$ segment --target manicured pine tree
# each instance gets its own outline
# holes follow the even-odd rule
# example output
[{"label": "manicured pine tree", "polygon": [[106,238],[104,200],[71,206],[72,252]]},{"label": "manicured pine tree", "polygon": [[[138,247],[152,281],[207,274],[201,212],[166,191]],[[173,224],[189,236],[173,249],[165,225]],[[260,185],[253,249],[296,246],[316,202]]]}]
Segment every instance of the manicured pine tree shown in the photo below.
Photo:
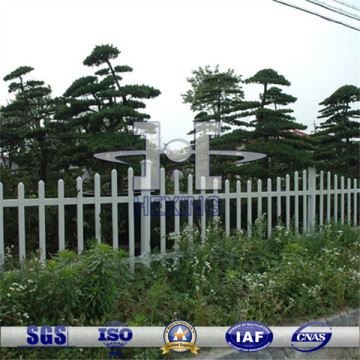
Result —
[{"label": "manicured pine tree", "polygon": [[262,161],[244,165],[241,169],[241,173],[258,178],[266,179],[284,175],[295,170],[301,170],[312,164],[312,152],[314,148],[309,137],[297,135],[293,130],[305,130],[306,126],[296,121],[292,115],[293,110],[284,107],[295,102],[296,98],[283,92],[278,86],[290,86],[290,82],[282,75],[278,74],[274,69],[264,69],[259,71],[253,76],[247,79],[245,83],[262,85],[263,89],[258,107],[252,114],[256,117],[250,122],[254,129],[249,135],[248,143],[246,145],[246,150],[261,152],[267,154],[267,158]]},{"label": "manicured pine tree", "polygon": [[360,100],[360,88],[353,85],[343,85],[318,105],[324,106],[319,112],[318,118],[324,120],[318,125],[317,130],[314,136],[319,142],[318,150],[315,155],[319,168],[341,175],[358,178],[360,169],[359,144],[360,133],[359,126],[360,111],[358,107]]},{"label": "manicured pine tree", "polygon": [[54,109],[54,101],[51,97],[51,90],[50,86],[46,86],[43,81],[35,80],[26,80],[25,77],[35,69],[29,66],[21,66],[4,77],[4,81],[11,81],[9,87],[9,93],[14,93],[15,97],[9,104],[1,108],[2,125],[1,130],[1,147],[3,152],[7,152],[10,157],[10,161],[16,164],[30,176],[38,181],[41,180],[46,181],[51,170],[55,170],[53,161],[56,156],[56,137],[51,126],[52,116]]},{"label": "manicured pine tree", "polygon": [[[144,85],[132,85],[122,84],[122,75],[132,71],[132,67],[125,65],[114,65],[113,61],[119,56],[120,52],[117,48],[111,45],[101,45],[95,47],[91,54],[83,61],[84,65],[98,68],[94,75],[79,78],[67,89],[63,96],[63,104],[57,107],[56,118],[63,123],[64,128],[72,128],[80,136],[80,140],[74,143],[72,147],[68,147],[68,160],[72,165],[85,166],[91,171],[97,171],[103,174],[116,166],[116,164],[103,162],[93,158],[94,154],[100,152],[144,148],[144,142],[139,136],[135,136],[132,130],[134,122],[146,121],[151,116],[141,111],[146,106],[143,100],[152,99],[159,95],[160,91],[152,87]],[[127,167],[119,167],[125,175]],[[120,178],[124,181],[124,175]],[[139,158],[134,164],[139,162]]]}]

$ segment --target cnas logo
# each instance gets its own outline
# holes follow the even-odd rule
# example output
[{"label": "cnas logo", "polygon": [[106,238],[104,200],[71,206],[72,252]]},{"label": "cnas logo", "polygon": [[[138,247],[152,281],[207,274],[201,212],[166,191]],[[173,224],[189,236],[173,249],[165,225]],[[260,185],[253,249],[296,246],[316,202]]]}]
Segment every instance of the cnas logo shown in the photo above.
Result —
[{"label": "cnas logo", "polygon": [[109,354],[111,356],[121,356],[121,352],[117,350],[123,347],[132,339],[133,335],[132,331],[127,327],[127,325],[119,321],[111,321],[106,324],[104,328],[99,328],[98,330],[101,336],[97,339],[103,342],[105,346],[112,350]]},{"label": "cnas logo", "polygon": [[27,344],[35,346],[40,346],[59,347],[66,346],[67,339],[66,328],[65,326],[54,326],[56,327],[47,326],[37,327],[39,326],[27,326],[27,334],[29,335],[27,338]]},{"label": "cnas logo", "polygon": [[259,351],[264,349],[270,345],[273,339],[273,334],[271,330],[266,326],[262,323],[249,321],[250,322],[241,322],[234,325],[227,330],[226,335],[226,340],[229,346],[230,346],[237,350],[245,352],[250,352]]},{"label": "cnas logo", "polygon": [[[293,335],[291,341],[292,341],[292,345],[297,351],[304,352],[310,352],[315,351],[325,346],[330,340],[332,335],[330,326],[325,323],[319,322],[313,322],[304,325],[297,329]],[[293,343],[306,343],[306,347],[309,347],[309,344],[316,344],[320,343],[320,345],[313,347],[315,348],[305,350],[297,348]],[[329,328],[330,332],[326,329],[322,327],[324,330],[322,331],[317,329],[316,333],[314,330],[310,328],[311,325],[321,325]],[[308,327],[308,331],[301,332]]]}]

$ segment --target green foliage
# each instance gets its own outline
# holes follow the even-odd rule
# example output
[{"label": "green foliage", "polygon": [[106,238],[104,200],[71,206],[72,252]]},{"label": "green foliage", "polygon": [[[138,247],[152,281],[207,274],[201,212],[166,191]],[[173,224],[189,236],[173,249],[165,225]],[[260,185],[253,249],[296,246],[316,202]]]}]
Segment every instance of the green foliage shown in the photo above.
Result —
[{"label": "green foliage", "polygon": [[318,142],[319,148],[315,155],[321,169],[330,171],[336,168],[336,174],[353,177],[358,177],[360,170],[359,146],[360,130],[359,125],[360,111],[355,105],[360,103],[360,89],[352,85],[344,85],[338,89],[330,96],[320,103],[323,107],[320,111],[319,119],[325,119],[320,124],[314,137]]},{"label": "green foliage", "polygon": [[3,80],[6,81],[17,79],[21,77],[34,70],[35,69],[29,66],[22,66],[13,71],[9,74],[5,76]]},{"label": "green foliage", "polygon": [[255,83],[262,84],[265,86],[269,84],[275,84],[287,86],[289,86],[292,84],[282,75],[278,74],[275,70],[268,68],[269,69],[264,69],[257,72],[256,74],[249,78],[244,81],[247,83]]},{"label": "green foliage", "polygon": [[8,155],[10,160],[9,168],[13,162],[18,165],[31,176],[40,180],[46,180],[50,171],[57,171],[53,161],[56,156],[56,151],[57,137],[52,128],[51,122],[54,104],[54,100],[51,97],[51,91],[50,86],[45,86],[44,81],[32,80],[25,80],[24,76],[33,71],[33,68],[28,66],[21,66],[3,78],[6,81],[15,80],[9,84],[9,93],[14,93],[15,97],[9,104],[1,108],[1,114],[3,118],[0,123],[1,127],[1,141],[0,146],[2,155],[5,151]]},{"label": "green foliage", "polygon": [[297,135],[293,130],[303,130],[307,127],[298,122],[291,116],[292,110],[284,107],[296,101],[296,98],[288,94],[283,93],[281,88],[268,86],[275,85],[289,86],[290,82],[282,75],[278,74],[274,69],[262,69],[253,76],[247,79],[245,83],[253,83],[263,85],[263,91],[260,95],[260,102],[258,107],[252,114],[255,118],[251,122],[253,129],[249,134],[249,142],[245,145],[245,150],[260,152],[267,154],[267,158],[260,162],[248,164],[242,168],[242,173],[264,179],[269,178],[274,178],[313,165],[312,152],[315,148],[312,141],[309,137]]},{"label": "green foliage", "polygon": [[[145,121],[151,117],[140,110],[145,108],[144,99],[152,99],[159,95],[160,91],[150,86],[133,84],[121,84],[122,77],[117,74],[129,73],[133,70],[130,66],[124,65],[113,66],[113,62],[121,52],[117,48],[111,45],[103,45],[95,47],[91,54],[84,61],[84,65],[97,67],[106,66],[96,71],[94,75],[79,78],[65,91],[64,95],[56,109],[55,117],[58,123],[65,128],[70,128],[76,135],[76,141],[71,141],[66,153],[67,168],[71,165],[85,166],[92,172],[99,172],[103,175],[108,174],[115,165],[92,158],[95,153],[100,152],[139,148],[143,145],[143,140],[133,134],[132,130],[134,122]],[[117,166],[120,173],[119,185],[121,189],[128,168]],[[130,162],[137,171],[138,166],[131,158]]]},{"label": "green foliage", "polygon": [[34,323],[55,325],[61,323],[71,323],[76,324],[81,318],[91,323],[100,319],[105,315],[117,310],[117,304],[114,300],[120,297],[130,280],[130,276],[126,265],[122,264],[122,259],[128,255],[121,251],[114,251],[106,244],[97,244],[80,256],[69,250],[59,251],[55,257],[43,264],[36,257],[30,261],[25,272],[13,270],[2,275],[2,287],[8,291],[1,294],[2,300],[1,305],[1,320],[11,324],[22,323],[28,324],[28,319]]},{"label": "green foliage", "polygon": [[[263,322],[270,326],[287,324],[301,318],[315,318],[342,308],[359,306],[359,228],[327,224],[319,231],[298,235],[279,225],[275,228],[271,239],[264,239],[264,223],[258,221],[250,238],[238,231],[227,237],[219,224],[207,229],[204,243],[199,231],[186,228],[180,235],[170,234],[169,240],[175,241],[175,256],[162,264],[155,261],[148,267],[137,263],[134,274],[130,275],[128,264],[124,260],[125,253],[113,250],[107,245],[95,245],[80,256],[68,250],[60,252],[52,259],[43,264],[36,259],[30,260],[24,270],[13,270],[2,273],[0,280],[0,318],[2,326],[51,325],[67,324],[77,326],[95,326],[102,325],[111,320],[121,320],[130,326],[164,326],[174,319],[185,319],[197,326],[227,326],[240,321],[251,320]],[[59,356],[75,358],[91,358],[108,356],[108,352],[96,349],[73,349],[68,352],[62,351]],[[123,348],[123,358],[157,358],[160,350]],[[15,358],[26,354],[28,358],[44,358],[50,349],[41,349],[34,351],[6,349],[5,354]]]},{"label": "green foliage", "polygon": [[[184,103],[190,103],[192,111],[199,111],[195,118],[195,121],[220,121],[232,125],[244,125],[245,123],[238,120],[240,116],[237,112],[243,104],[244,93],[241,87],[241,76],[236,75],[233,69],[229,69],[225,72],[220,72],[218,64],[213,71],[209,65],[204,68],[200,67],[192,72],[193,77],[187,79],[192,88],[182,95]],[[229,127],[223,127],[223,131],[231,128]]]},{"label": "green foliage", "polygon": [[116,59],[120,53],[120,52],[117,48],[112,45],[102,45],[98,46],[95,46],[95,47],[91,54],[84,60],[83,64],[89,66],[99,66],[104,63],[109,61],[111,59]]}]

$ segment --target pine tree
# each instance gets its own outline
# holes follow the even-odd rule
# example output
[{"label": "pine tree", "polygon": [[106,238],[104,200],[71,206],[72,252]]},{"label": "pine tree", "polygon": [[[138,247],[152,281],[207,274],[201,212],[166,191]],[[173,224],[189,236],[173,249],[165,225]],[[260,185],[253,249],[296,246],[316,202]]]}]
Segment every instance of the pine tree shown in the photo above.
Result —
[{"label": "pine tree", "polygon": [[316,154],[316,158],[321,169],[335,171],[337,174],[352,177],[358,177],[360,169],[359,148],[359,124],[360,110],[352,107],[360,102],[360,88],[352,85],[344,85],[338,89],[331,95],[320,103],[323,107],[319,112],[318,119],[325,119],[319,125],[314,137],[319,141],[319,149]]},{"label": "pine tree", "polygon": [[51,125],[54,104],[54,100],[51,97],[51,90],[50,86],[45,86],[44,81],[34,80],[24,80],[26,76],[35,69],[29,66],[22,66],[12,72],[4,77],[4,81],[11,81],[9,88],[9,93],[15,93],[15,98],[6,106],[2,107],[1,112],[2,115],[1,144],[2,151],[6,151],[10,157],[10,161],[18,164],[21,169],[25,170],[27,174],[39,180],[46,180],[50,170],[54,168],[52,161],[56,156],[56,140]]},{"label": "pine tree", "polygon": [[[143,142],[139,137],[134,135],[132,130],[134,122],[145,121],[151,117],[147,114],[140,111],[146,106],[143,100],[152,99],[159,95],[160,91],[152,87],[144,85],[130,85],[122,84],[122,75],[132,71],[132,67],[125,65],[113,65],[113,61],[119,56],[120,52],[117,48],[111,45],[95,46],[93,51],[83,62],[86,66],[99,68],[94,75],[79,78],[67,89],[63,96],[63,104],[57,107],[56,116],[65,128],[71,128],[79,134],[81,139],[68,148],[68,161],[71,161],[72,165],[87,166],[89,170],[102,172],[112,169],[116,164],[105,163],[93,158],[94,153],[129,149],[139,149]],[[126,168],[121,168],[125,172]]]},{"label": "pine tree", "polygon": [[293,131],[306,129],[306,125],[296,122],[292,114],[293,110],[284,107],[296,101],[296,98],[283,92],[279,87],[271,85],[286,86],[291,86],[290,82],[282,75],[278,74],[274,69],[262,69],[253,76],[247,79],[246,83],[252,83],[262,85],[263,89],[258,107],[253,113],[255,119],[250,123],[254,128],[250,135],[249,140],[246,146],[246,150],[260,152],[267,154],[267,157],[261,162],[257,162],[244,166],[241,170],[249,175],[262,178],[281,176],[289,172],[296,170],[300,170],[312,164],[312,151],[314,148],[309,137],[300,136]]},{"label": "pine tree", "polygon": [[[258,106],[258,102],[244,100],[244,93],[242,89],[242,83],[241,76],[236,74],[232,68],[224,72],[220,72],[218,64],[213,71],[209,65],[204,68],[200,67],[192,72],[193,77],[187,79],[192,88],[182,95],[184,103],[189,103],[193,112],[198,112],[194,118],[194,122],[212,122],[221,123],[222,136],[212,138],[210,145],[211,149],[219,149],[224,150],[228,149],[235,150],[242,146],[249,132],[245,129],[250,125],[243,118],[250,115],[249,110]],[[239,158],[215,157],[211,161],[211,170],[216,174],[228,176],[232,171],[236,172],[236,168],[231,163]],[[188,134],[193,134],[193,130]],[[185,163],[185,168],[189,165]]]},{"label": "pine tree", "polygon": [[[187,79],[192,88],[182,95],[184,103],[191,103],[191,110],[197,113],[193,121],[214,121],[236,126],[247,125],[245,122],[240,120],[241,116],[241,111],[249,107],[249,104],[244,104],[244,93],[241,84],[241,76],[235,74],[234,69],[229,69],[224,72],[220,72],[218,64],[213,71],[209,65],[204,68],[200,67],[192,72],[193,77]],[[225,125],[221,130],[225,131],[231,128]]]}]

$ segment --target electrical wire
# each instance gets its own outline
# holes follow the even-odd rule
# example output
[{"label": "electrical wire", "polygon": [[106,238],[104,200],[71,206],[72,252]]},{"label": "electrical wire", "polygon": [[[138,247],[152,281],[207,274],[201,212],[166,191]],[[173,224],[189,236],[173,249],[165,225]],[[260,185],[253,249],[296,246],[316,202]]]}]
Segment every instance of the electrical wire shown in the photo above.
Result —
[{"label": "electrical wire", "polygon": [[281,4],[297,9],[311,14],[322,18],[328,21],[336,23],[352,29],[360,32],[360,28],[347,24],[344,23],[340,21],[333,19],[327,17],[318,13],[308,10],[305,9],[279,0],[272,0],[274,1]]},{"label": "electrical wire", "polygon": [[360,11],[360,8],[354,5],[346,3],[342,1],[338,0],[332,0],[335,2],[345,6],[351,8],[355,10]]},{"label": "electrical wire", "polygon": [[354,19],[358,21],[360,21],[360,17],[351,13],[344,11],[336,7],[334,7],[323,2],[318,1],[314,0],[306,0],[306,1],[334,12],[348,17]]}]

